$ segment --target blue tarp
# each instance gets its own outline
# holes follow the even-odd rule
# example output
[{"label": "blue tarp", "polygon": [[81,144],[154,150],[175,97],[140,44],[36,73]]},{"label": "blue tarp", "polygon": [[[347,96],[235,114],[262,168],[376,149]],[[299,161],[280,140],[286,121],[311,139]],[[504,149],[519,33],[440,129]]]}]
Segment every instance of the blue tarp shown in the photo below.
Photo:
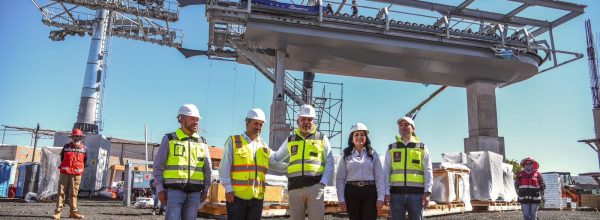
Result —
[{"label": "blue tarp", "polygon": [[[297,11],[306,12],[318,13],[319,11],[319,6],[308,6],[292,4],[279,2],[268,0],[252,0],[252,3],[255,3],[267,6],[285,9]],[[324,6],[323,8],[324,12],[326,9]]]}]

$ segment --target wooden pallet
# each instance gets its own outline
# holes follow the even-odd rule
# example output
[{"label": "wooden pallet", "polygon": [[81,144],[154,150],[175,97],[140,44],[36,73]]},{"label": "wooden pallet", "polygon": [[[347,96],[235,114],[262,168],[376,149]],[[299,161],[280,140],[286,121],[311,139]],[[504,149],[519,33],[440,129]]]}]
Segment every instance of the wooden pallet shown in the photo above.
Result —
[{"label": "wooden pallet", "polygon": [[[433,205],[430,206],[425,209],[423,215],[426,216],[435,216],[452,214],[459,213],[464,213],[465,211],[465,204],[461,202],[454,202],[450,203],[446,203]],[[386,218],[389,217],[389,207],[388,205],[384,205],[383,209],[378,211],[378,217],[382,217]]]},{"label": "wooden pallet", "polygon": [[472,199],[471,204],[473,207],[473,211],[488,211],[493,212],[512,211],[519,210],[522,208],[521,207],[520,203],[516,202],[494,201],[485,201],[473,200]]},{"label": "wooden pallet", "polygon": [[0,198],[0,202],[15,202],[24,203],[25,201],[24,199],[18,198]]},{"label": "wooden pallet", "polygon": [[[288,209],[289,205],[285,203],[266,203],[263,207],[262,217],[266,218],[279,217],[289,216]],[[225,203],[208,203],[199,210],[200,215],[218,219],[227,215],[227,212]],[[337,202],[325,202],[325,214],[331,214],[338,213],[342,212]]]}]

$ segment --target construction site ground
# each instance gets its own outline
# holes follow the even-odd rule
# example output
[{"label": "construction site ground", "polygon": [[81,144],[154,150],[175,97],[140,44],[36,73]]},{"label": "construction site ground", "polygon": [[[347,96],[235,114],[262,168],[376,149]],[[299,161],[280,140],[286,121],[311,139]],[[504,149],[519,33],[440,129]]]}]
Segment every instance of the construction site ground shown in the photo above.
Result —
[{"label": "construction site ground", "polygon": [[[93,200],[82,198],[79,201],[79,208],[82,214],[86,215],[86,219],[100,219],[104,220],[113,219],[164,219],[164,216],[156,216],[152,215],[151,209],[140,209],[132,206],[128,207],[124,207],[121,201],[111,200]],[[55,208],[55,203],[40,203],[8,202],[4,201],[0,203],[0,219],[49,219],[53,213]],[[508,211],[504,212],[472,212],[461,214],[454,214],[442,216],[428,217],[426,219],[454,219],[458,220],[473,219],[522,219],[521,211]],[[600,219],[600,212],[592,211],[564,211],[542,210],[539,214],[540,219]],[[348,219],[342,214],[336,214],[334,215],[327,215],[325,219]],[[215,218],[199,215],[199,219],[225,219],[223,218]],[[65,206],[65,210],[63,210],[63,217],[68,217],[68,206]],[[278,218],[269,218],[272,219],[288,219],[284,217]]]}]

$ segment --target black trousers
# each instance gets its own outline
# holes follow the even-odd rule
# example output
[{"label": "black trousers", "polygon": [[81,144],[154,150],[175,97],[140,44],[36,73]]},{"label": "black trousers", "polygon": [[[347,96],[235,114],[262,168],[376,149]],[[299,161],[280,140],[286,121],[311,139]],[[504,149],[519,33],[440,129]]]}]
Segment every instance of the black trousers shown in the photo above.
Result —
[{"label": "black trousers", "polygon": [[346,206],[350,220],[375,220],[377,217],[377,210],[376,206],[377,198],[377,191],[375,185],[358,186],[349,184],[346,184],[345,187],[344,194]]},{"label": "black trousers", "polygon": [[234,197],[234,201],[232,203],[226,202],[227,214],[227,220],[260,220],[261,218],[263,207],[263,200],[258,199],[254,199],[246,200],[236,197]]}]

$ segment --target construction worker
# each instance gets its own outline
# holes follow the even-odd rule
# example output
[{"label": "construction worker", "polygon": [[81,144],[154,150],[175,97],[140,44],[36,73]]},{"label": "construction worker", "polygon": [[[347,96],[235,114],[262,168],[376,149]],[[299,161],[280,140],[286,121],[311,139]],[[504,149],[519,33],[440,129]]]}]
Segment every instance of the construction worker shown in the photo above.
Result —
[{"label": "construction worker", "polygon": [[522,160],[520,164],[522,169],[517,175],[517,178],[515,182],[515,186],[518,191],[518,200],[521,204],[524,220],[537,220],[537,211],[542,198],[543,191],[545,190],[545,185],[542,176],[538,170],[539,166],[538,162],[533,159],[529,157]]},{"label": "construction worker", "polygon": [[390,211],[392,220],[404,219],[407,211],[410,220],[416,220],[423,219],[423,208],[428,206],[433,182],[433,178],[432,167],[428,150],[425,144],[421,142],[413,135],[416,127],[412,118],[408,117],[402,117],[397,122],[399,129],[400,136],[396,136],[396,141],[388,146],[384,166],[384,179],[387,190],[385,200],[390,203]]},{"label": "construction worker", "polygon": [[282,144],[278,150],[274,159],[279,162],[283,161],[288,163],[287,169],[289,200],[289,212],[291,220],[304,220],[307,212],[309,220],[324,219],[324,188],[328,183],[333,174],[334,164],[329,141],[327,136],[316,130],[313,119],[315,118],[315,109],[311,106],[306,104],[301,106],[297,116],[297,122],[298,128],[294,130],[294,134],[288,137]]},{"label": "construction worker", "polygon": [[265,122],[265,114],[261,109],[255,108],[248,111],[245,121],[245,132],[239,135],[233,135],[226,141],[222,161],[221,159],[219,170],[219,175],[221,182],[225,189],[227,214],[227,218],[231,220],[257,220],[261,219],[265,189],[266,174],[269,167],[269,160],[271,157],[271,151],[267,145],[260,137],[262,127]]},{"label": "construction worker", "polygon": [[330,3],[328,3],[326,7],[325,15],[326,14],[332,15],[334,14],[332,4]]},{"label": "construction worker", "polygon": [[351,5],[352,12],[351,17],[357,17],[358,15],[358,6],[356,0],[353,0],[352,3],[352,7]]},{"label": "construction worker", "polygon": [[208,147],[205,139],[197,134],[199,127],[199,119],[201,119],[198,108],[192,104],[186,104],[181,106],[178,112],[177,119],[180,124],[180,128],[175,131],[164,136],[155,158],[153,168],[153,174],[155,179],[154,184],[158,193],[158,197],[161,203],[166,205],[166,214],[165,219],[170,220],[176,220],[183,219],[185,220],[196,219],[200,203],[206,199],[211,181],[211,162]]},{"label": "construction worker", "polygon": [[72,130],[71,134],[69,136],[72,141],[64,146],[60,154],[61,161],[59,168],[60,173],[57,194],[58,194],[57,205],[53,219],[60,219],[63,204],[65,197],[65,190],[68,190],[70,211],[69,218],[83,219],[85,217],[79,213],[77,206],[77,198],[80,186],[82,175],[87,162],[86,149],[82,142],[84,135],[82,131],[76,128]]},{"label": "construction worker", "polygon": [[336,184],[338,200],[342,209],[346,209],[350,220],[373,220],[377,218],[377,210],[382,208],[385,196],[382,164],[378,155],[371,146],[371,142],[368,136],[369,131],[366,125],[362,123],[356,123],[351,126],[348,141],[348,147],[344,148],[342,157],[339,162],[336,178]]}]

